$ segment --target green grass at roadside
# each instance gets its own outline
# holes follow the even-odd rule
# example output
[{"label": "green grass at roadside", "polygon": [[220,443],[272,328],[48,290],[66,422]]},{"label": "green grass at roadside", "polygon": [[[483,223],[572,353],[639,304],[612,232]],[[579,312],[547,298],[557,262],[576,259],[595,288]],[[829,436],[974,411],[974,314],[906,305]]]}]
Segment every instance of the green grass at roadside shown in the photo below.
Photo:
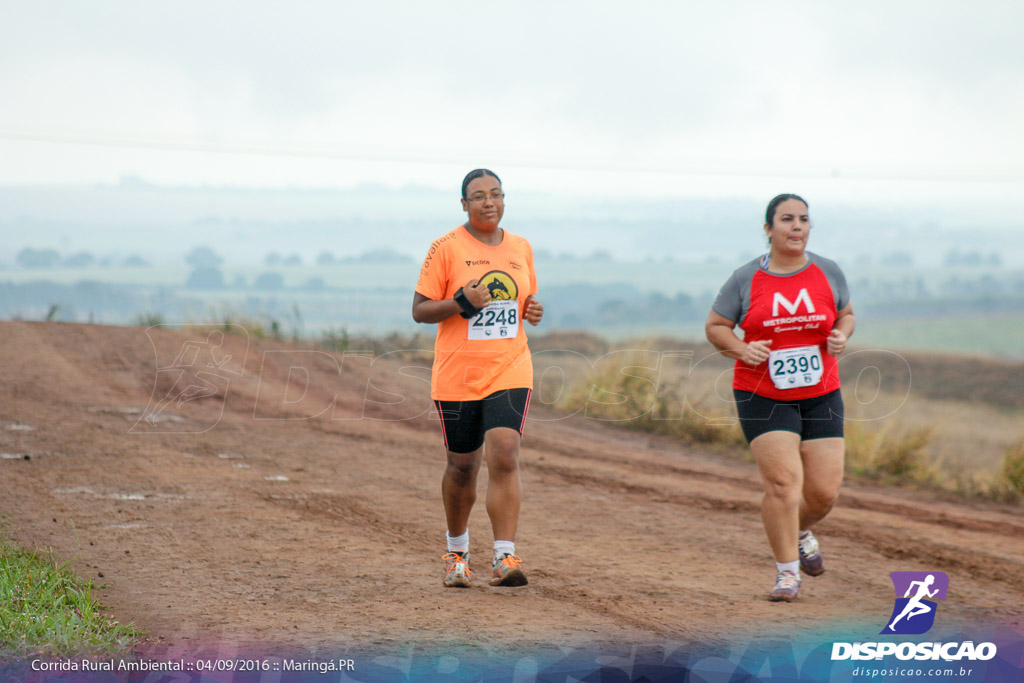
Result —
[{"label": "green grass at roadside", "polygon": [[91,581],[84,581],[75,576],[66,565],[58,564],[54,559],[20,549],[0,535],[0,658],[17,658],[30,655],[64,657],[75,655],[98,654],[116,656],[130,654],[134,641],[140,634],[133,626],[122,624],[103,612],[92,594],[94,587]]}]

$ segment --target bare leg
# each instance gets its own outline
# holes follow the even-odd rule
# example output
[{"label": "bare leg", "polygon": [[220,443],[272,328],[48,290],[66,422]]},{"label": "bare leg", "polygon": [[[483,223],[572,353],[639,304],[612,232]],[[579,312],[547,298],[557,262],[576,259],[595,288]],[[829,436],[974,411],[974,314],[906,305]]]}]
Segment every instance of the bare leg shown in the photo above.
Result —
[{"label": "bare leg", "polygon": [[845,445],[843,438],[824,438],[801,442],[800,447],[804,476],[803,488],[799,511],[799,529],[809,529],[828,514],[836,501],[843,478]]},{"label": "bare leg", "polygon": [[448,533],[453,536],[458,536],[466,531],[471,510],[476,500],[476,491],[477,477],[481,462],[482,448],[470,453],[456,453],[449,451],[447,455],[448,463],[442,479],[442,495],[446,516]]},{"label": "bare leg", "polygon": [[751,441],[751,449],[760,471],[765,490],[762,505],[762,518],[771,549],[776,561],[780,563],[798,561],[799,509],[803,484],[803,473],[800,454],[800,435],[786,431],[770,431]]},{"label": "bare leg", "polygon": [[491,521],[495,540],[505,540],[514,541],[518,522],[522,494],[519,467],[520,434],[515,430],[507,428],[495,428],[487,431],[484,451],[487,461],[489,482],[486,500],[487,511]]}]

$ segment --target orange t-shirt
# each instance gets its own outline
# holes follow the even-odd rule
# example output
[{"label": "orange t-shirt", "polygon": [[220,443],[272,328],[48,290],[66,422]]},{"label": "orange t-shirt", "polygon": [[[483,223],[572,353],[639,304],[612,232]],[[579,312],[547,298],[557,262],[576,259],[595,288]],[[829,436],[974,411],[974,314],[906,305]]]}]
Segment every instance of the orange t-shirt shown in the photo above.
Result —
[{"label": "orange t-shirt", "polygon": [[532,249],[527,239],[504,230],[502,242],[496,246],[486,245],[471,235],[462,225],[433,242],[424,261],[415,291],[432,300],[449,299],[470,281],[479,278],[491,289],[492,300],[476,317],[467,320],[460,315],[454,315],[438,324],[431,380],[431,397],[435,400],[480,400],[497,391],[516,388],[533,388],[533,368],[522,315],[527,297],[537,292]]}]

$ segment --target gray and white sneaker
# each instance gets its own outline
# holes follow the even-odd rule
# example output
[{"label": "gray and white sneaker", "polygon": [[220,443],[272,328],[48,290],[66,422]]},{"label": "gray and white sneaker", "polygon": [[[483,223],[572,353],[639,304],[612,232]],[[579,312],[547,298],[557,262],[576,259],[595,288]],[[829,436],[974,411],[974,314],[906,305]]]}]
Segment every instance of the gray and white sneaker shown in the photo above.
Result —
[{"label": "gray and white sneaker", "polygon": [[769,600],[774,601],[783,601],[790,602],[794,601],[797,597],[801,582],[798,572],[784,571],[777,573],[777,581],[775,587],[769,592]]},{"label": "gray and white sneaker", "polygon": [[810,576],[820,576],[825,570],[823,557],[820,551],[818,541],[810,531],[798,541],[799,551],[799,559],[801,570]]}]

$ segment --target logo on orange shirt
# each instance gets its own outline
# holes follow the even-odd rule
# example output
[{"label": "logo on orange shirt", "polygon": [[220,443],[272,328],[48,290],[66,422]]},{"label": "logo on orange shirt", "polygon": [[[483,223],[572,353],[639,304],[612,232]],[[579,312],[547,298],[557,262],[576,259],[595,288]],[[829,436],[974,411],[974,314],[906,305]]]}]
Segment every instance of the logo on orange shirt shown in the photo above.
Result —
[{"label": "logo on orange shirt", "polygon": [[518,288],[514,279],[508,274],[502,271],[495,270],[489,272],[482,277],[480,282],[487,286],[491,294],[492,300],[514,300],[518,298]]}]

